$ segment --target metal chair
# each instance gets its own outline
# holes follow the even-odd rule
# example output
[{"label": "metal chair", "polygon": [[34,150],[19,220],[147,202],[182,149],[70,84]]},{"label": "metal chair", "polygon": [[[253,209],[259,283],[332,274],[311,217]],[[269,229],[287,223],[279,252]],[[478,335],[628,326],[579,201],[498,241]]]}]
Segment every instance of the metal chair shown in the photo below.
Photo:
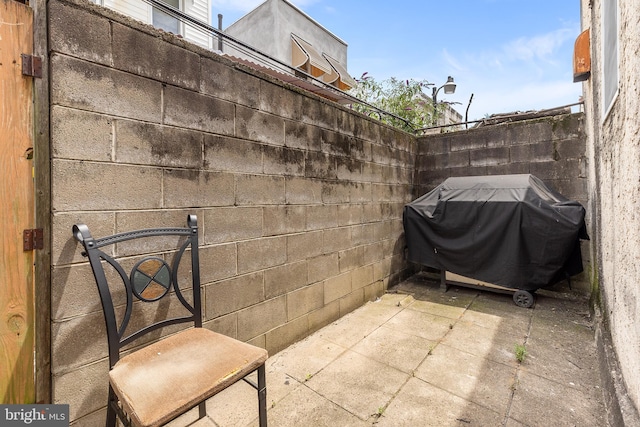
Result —
[{"label": "metal chair", "polygon": [[[202,327],[197,220],[196,215],[188,215],[187,228],[161,228],[132,231],[96,239],[92,237],[86,224],[73,225],[73,235],[84,247],[83,256],[88,257],[98,287],[106,324],[109,353],[109,392],[106,427],[115,427],[117,415],[125,425],[142,426],[161,426],[198,405],[200,419],[206,416],[205,400],[240,380],[245,380],[258,391],[259,421],[261,427],[267,426],[265,366],[267,351]],[[195,327],[176,331],[175,324],[190,323]],[[189,277],[192,285],[181,288],[179,281]],[[257,384],[246,377],[257,371]],[[151,240],[159,242],[160,249],[151,249]],[[145,252],[144,257],[128,255]],[[125,267],[131,267],[129,275],[125,271]],[[153,340],[164,334],[161,340]],[[113,282],[122,282],[115,286]]]}]

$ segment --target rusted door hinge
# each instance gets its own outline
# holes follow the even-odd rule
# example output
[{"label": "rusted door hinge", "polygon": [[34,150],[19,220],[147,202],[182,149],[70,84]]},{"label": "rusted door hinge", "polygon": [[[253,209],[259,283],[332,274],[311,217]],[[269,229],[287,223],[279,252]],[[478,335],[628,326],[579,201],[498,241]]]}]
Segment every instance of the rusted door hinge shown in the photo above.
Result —
[{"label": "rusted door hinge", "polygon": [[43,233],[43,229],[27,229],[23,231],[23,251],[32,251],[36,249],[43,249],[44,245]]},{"label": "rusted door hinge", "polygon": [[42,78],[42,58],[27,54],[21,54],[22,62],[22,74],[25,76],[30,76],[36,78]]}]

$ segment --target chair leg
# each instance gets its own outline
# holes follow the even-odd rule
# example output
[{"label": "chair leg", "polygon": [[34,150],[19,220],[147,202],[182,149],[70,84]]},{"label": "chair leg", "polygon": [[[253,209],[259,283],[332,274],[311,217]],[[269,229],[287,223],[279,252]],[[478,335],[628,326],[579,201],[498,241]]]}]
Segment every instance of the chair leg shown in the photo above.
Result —
[{"label": "chair leg", "polygon": [[199,407],[199,419],[206,417],[206,401],[205,401],[203,402],[202,402],[198,405]]},{"label": "chair leg", "polygon": [[259,367],[257,372],[258,376],[258,383],[259,417],[259,423],[260,427],[267,427],[267,418],[266,395],[266,374],[265,376],[266,369],[264,364]]},{"label": "chair leg", "polygon": [[107,413],[105,427],[115,427],[117,419],[115,410],[113,406],[113,402],[115,401],[116,397],[110,385],[109,388],[109,395],[107,407]]}]

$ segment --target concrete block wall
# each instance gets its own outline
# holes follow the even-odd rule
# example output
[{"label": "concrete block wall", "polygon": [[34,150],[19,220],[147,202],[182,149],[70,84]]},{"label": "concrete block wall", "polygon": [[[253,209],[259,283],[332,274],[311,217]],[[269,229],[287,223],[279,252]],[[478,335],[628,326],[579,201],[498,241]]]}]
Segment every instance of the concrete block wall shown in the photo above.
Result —
[{"label": "concrete block wall", "polygon": [[[381,294],[387,287],[410,272],[403,260],[402,207],[411,200],[415,143],[414,136],[381,125],[330,102],[298,90],[169,35],[81,0],[51,0],[48,5],[51,122],[52,284],[51,362],[53,402],[69,404],[73,425],[102,425],[107,395],[107,347],[101,308],[90,270],[71,234],[72,224],[84,221],[96,237],[151,226],[184,226],[188,212],[199,217],[205,326],[276,352]],[[128,248],[115,255],[137,255],[136,248]]]},{"label": "concrete block wall", "polygon": [[551,116],[484,127],[449,133],[428,135],[418,138],[418,152],[416,161],[415,198],[434,188],[447,178],[457,176],[475,176],[531,173],[562,194],[587,206],[586,137],[584,130],[584,114],[578,113]]}]

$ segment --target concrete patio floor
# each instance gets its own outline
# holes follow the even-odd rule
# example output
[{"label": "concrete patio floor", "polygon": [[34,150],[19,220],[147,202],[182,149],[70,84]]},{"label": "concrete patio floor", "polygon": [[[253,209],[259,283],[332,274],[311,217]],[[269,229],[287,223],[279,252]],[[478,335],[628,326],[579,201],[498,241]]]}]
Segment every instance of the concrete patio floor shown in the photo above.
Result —
[{"label": "concrete patio floor", "polygon": [[[421,274],[390,289],[380,300],[368,303],[305,339],[270,357],[267,363],[268,420],[271,427],[306,426],[544,426],[607,426],[593,329],[586,298],[571,292],[538,291],[533,309],[518,308],[508,295],[453,286],[444,294],[437,282]],[[175,421],[171,426],[257,426],[257,403],[254,390],[243,382],[208,401],[208,417],[191,424],[193,413]],[[523,345],[527,351],[523,362],[517,362],[515,345]]]}]

